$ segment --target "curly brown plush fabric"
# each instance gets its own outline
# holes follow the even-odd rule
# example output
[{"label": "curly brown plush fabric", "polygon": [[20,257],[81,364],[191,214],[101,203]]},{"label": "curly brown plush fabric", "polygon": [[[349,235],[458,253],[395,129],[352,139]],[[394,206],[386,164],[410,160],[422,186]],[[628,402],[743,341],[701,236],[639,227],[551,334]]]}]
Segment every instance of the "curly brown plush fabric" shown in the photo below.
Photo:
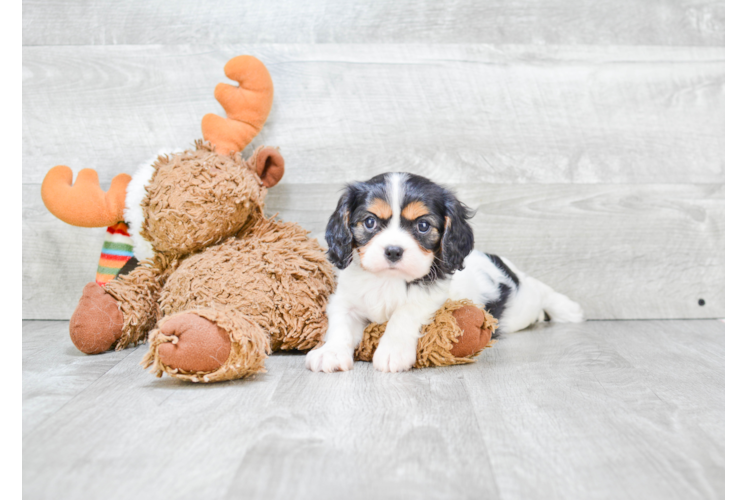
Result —
[{"label": "curly brown plush fabric", "polygon": [[294,223],[285,223],[272,219],[261,219],[258,223],[224,242],[184,259],[163,288],[160,301],[163,314],[168,315],[187,309],[231,307],[256,321],[259,327],[268,332],[273,350],[309,349],[315,346],[327,329],[327,321],[324,309],[334,282],[333,272],[316,240],[310,239],[304,229]]},{"label": "curly brown plush fabric", "polygon": [[[436,313],[432,322],[422,327],[422,335],[419,341],[416,362],[413,368],[421,368],[472,363],[477,355],[485,348],[489,346],[491,333],[496,329],[499,322],[481,307],[468,300],[453,301],[449,299],[440,310]],[[362,341],[354,353],[355,359],[362,361],[371,361],[388,323],[380,324],[371,323],[365,330]],[[479,312],[482,321],[475,322],[475,316]]]},{"label": "curly brown plush fabric", "polygon": [[262,206],[268,189],[261,185],[261,181],[256,171],[254,155],[250,161],[243,161],[239,152],[228,155],[218,154],[210,143],[196,142],[195,149],[169,156],[159,156],[154,165],[155,172],[146,188],[146,196],[142,203],[145,220],[140,234],[153,245],[154,250],[170,255],[183,255],[200,250],[236,233],[244,226],[252,225],[262,217]]},{"label": "curly brown plush fabric", "polygon": [[[259,155],[264,175],[282,175],[282,157],[272,148],[260,148],[245,162],[239,154],[219,155],[210,144],[197,141],[195,150],[158,158],[142,204],[144,219],[141,235],[153,244],[155,256],[106,286],[106,292],[116,299],[123,317],[122,335],[115,347],[119,349],[143,341],[150,330],[150,349],[143,362],[159,376],[164,373],[183,380],[209,382],[245,377],[263,370],[264,360],[269,352],[280,349],[309,349],[317,345],[327,329],[325,310],[327,299],[334,287],[333,271],[317,241],[308,237],[308,232],[295,223],[286,223],[263,216],[263,203],[267,190],[257,172]],[[213,360],[198,360],[195,346],[186,349],[194,355],[185,357],[173,356],[167,364],[160,354],[174,352],[158,347],[166,342],[180,343],[180,334],[187,332],[181,343],[195,341],[195,322],[174,320],[184,314],[193,314],[212,322],[225,332],[231,343],[228,359],[215,370],[188,370],[187,366],[210,367]],[[212,356],[213,343],[205,342],[206,356]],[[178,366],[177,359],[185,360],[186,365]]]},{"label": "curly brown plush fabric", "polygon": [[145,340],[149,331],[162,315],[158,305],[161,289],[165,281],[178,264],[178,259],[161,254],[156,254],[154,258],[141,262],[138,266],[125,276],[121,276],[109,282],[104,288],[106,292],[117,300],[119,309],[123,316],[122,334],[115,347],[118,351],[132,344],[137,344]]}]

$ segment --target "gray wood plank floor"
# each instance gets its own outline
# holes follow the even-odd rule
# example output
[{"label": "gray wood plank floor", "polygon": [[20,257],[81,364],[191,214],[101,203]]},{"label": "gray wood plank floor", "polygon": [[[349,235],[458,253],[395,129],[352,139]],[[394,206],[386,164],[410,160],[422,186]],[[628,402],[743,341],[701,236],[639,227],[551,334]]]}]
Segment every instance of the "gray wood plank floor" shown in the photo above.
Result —
[{"label": "gray wood plank floor", "polygon": [[267,362],[268,372],[253,379],[209,386],[188,384],[154,377],[138,366],[145,347],[93,356],[78,354],[67,338],[67,322],[23,322],[23,496],[36,499],[141,498],[185,499],[222,498],[429,498],[617,498],[700,499],[724,497],[724,323],[714,320],[666,321],[589,322],[577,325],[546,324],[501,338],[472,365],[391,375],[374,372],[369,364],[357,363],[353,372],[331,375],[306,372],[300,354],[272,355]]}]

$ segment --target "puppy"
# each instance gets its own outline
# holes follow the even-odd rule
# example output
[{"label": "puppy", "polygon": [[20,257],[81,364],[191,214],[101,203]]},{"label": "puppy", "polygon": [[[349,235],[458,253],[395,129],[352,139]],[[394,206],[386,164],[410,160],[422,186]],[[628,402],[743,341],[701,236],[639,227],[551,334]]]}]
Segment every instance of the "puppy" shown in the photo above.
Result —
[{"label": "puppy", "polygon": [[339,270],[337,290],[330,298],[327,310],[329,325],[323,346],[306,354],[306,365],[310,370],[329,372],[350,370],[353,366],[353,355],[368,322],[388,323],[373,358],[373,368],[385,372],[408,371],[414,364],[422,325],[427,324],[447,299],[468,299],[481,304],[499,321],[498,332],[513,332],[550,317],[553,321],[578,322],[583,320],[582,308],[577,304],[548,286],[516,269],[509,261],[474,250],[474,235],[468,220],[473,214],[452,192],[420,176],[404,173],[386,173],[347,187],[327,225],[328,258]]}]

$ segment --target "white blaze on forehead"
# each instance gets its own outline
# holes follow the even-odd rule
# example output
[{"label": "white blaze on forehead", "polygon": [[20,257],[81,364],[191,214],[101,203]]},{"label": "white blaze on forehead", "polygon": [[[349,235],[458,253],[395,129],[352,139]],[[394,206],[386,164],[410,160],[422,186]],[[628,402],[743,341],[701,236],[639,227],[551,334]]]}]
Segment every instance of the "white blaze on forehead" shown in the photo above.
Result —
[{"label": "white blaze on forehead", "polygon": [[389,173],[387,179],[387,184],[388,200],[392,210],[393,214],[387,228],[397,228],[400,224],[400,213],[402,209],[402,201],[404,190],[404,185],[406,178],[406,174],[398,173]]}]

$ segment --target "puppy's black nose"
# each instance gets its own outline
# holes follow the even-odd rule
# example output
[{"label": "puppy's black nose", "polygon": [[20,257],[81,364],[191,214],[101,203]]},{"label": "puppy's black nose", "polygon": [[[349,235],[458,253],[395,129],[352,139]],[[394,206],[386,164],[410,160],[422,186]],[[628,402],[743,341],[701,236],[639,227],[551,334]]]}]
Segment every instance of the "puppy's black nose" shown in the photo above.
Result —
[{"label": "puppy's black nose", "polygon": [[403,248],[394,246],[390,246],[385,249],[385,256],[390,262],[394,263],[400,260],[403,254]]}]

